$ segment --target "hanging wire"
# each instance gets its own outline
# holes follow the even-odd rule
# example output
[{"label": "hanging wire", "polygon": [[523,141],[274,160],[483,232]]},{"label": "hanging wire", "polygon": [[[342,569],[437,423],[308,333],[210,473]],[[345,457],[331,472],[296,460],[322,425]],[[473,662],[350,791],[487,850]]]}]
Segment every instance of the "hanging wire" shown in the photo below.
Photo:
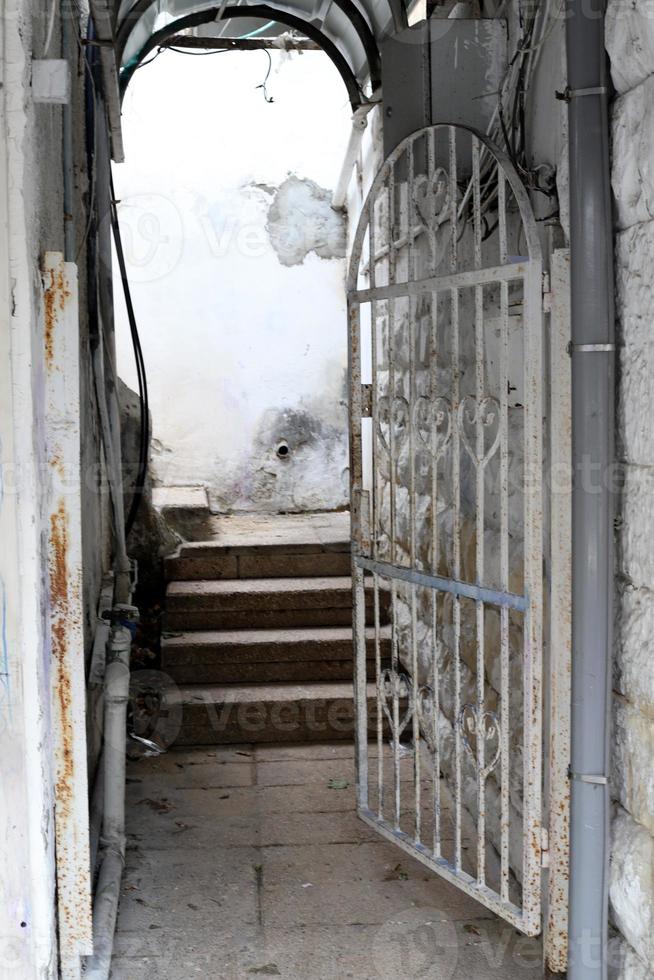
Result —
[{"label": "hanging wire", "polygon": [[263,82],[255,87],[258,89],[262,89],[265,101],[269,104],[274,103],[274,98],[268,95],[267,86],[268,81],[272,68],[272,59],[270,53],[267,49],[264,49],[268,59],[268,69]]},{"label": "hanging wire", "polygon": [[231,49],[228,48],[202,51],[196,51],[165,45],[161,50],[169,50],[175,53],[186,55],[193,57],[203,57],[220,54],[228,53]]},{"label": "hanging wire", "polygon": [[51,0],[50,10],[46,35],[43,52],[43,57],[47,58],[49,52],[53,37],[55,23],[58,6],[58,0]]}]

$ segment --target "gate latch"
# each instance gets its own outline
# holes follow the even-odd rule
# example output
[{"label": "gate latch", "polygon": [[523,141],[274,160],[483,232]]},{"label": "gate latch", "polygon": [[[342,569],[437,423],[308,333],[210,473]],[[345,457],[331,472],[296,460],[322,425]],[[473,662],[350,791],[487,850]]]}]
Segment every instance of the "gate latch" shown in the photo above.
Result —
[{"label": "gate latch", "polygon": [[362,418],[372,417],[372,384],[361,384],[361,406]]},{"label": "gate latch", "polygon": [[549,830],[543,827],[541,830],[541,868],[549,868],[550,866]]}]

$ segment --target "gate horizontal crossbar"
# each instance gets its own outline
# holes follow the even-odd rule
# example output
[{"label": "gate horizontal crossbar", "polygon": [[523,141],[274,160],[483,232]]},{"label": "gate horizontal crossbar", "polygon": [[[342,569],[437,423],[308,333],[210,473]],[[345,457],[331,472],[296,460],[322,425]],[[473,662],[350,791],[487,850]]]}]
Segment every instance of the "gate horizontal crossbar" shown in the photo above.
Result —
[{"label": "gate horizontal crossbar", "polygon": [[381,819],[367,807],[359,807],[358,814],[363,821],[391,842],[396,844],[412,857],[433,870],[437,870],[440,876],[466,893],[490,910],[500,914],[517,929],[529,936],[537,936],[540,932],[540,922],[538,917],[529,919],[516,904],[508,900],[502,901],[492,889],[478,882],[461,868],[457,868],[442,856],[436,857],[428,848],[412,839],[409,835],[394,827],[388,821]]},{"label": "gate horizontal crossbar", "polygon": [[352,290],[349,294],[350,301],[361,304],[376,300],[399,298],[430,292],[442,292],[448,290],[516,280],[526,277],[529,269],[528,261],[504,265],[424,278],[365,289]]},{"label": "gate horizontal crossbar", "polygon": [[508,592],[500,591],[423,572],[360,556],[355,556],[355,563],[361,568],[385,578],[402,580],[420,586],[497,606],[525,612],[528,607],[528,597]]}]

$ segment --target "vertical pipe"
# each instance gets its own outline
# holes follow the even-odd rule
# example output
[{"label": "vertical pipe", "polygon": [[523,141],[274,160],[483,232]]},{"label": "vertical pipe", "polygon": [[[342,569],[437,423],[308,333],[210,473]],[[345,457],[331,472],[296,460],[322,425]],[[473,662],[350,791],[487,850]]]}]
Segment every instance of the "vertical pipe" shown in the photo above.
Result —
[{"label": "vertical pipe", "polygon": [[[71,86],[71,95],[68,102],[63,105],[62,122],[63,201],[64,215],[64,257],[67,262],[76,262],[76,240],[74,218],[74,166],[73,99],[74,86]],[[76,67],[74,62],[73,16],[73,8],[64,0],[61,10],[62,57],[68,64],[71,77],[74,77]]]},{"label": "vertical pipe", "polygon": [[566,32],[569,96],[572,380],[572,451],[573,473],[572,511],[573,639],[572,690],[570,919],[569,931],[570,980],[596,980],[607,977],[608,862],[610,821],[608,775],[609,747],[610,652],[612,640],[612,527],[613,505],[610,482],[613,453],[614,405],[614,328],[612,244],[606,56],[604,46],[604,0],[567,0]]},{"label": "vertical pipe", "polygon": [[103,765],[102,771],[104,804],[101,844],[101,862],[95,893],[93,913],[93,956],[88,958],[85,965],[85,976],[90,980],[108,980],[110,971],[125,855],[125,820],[126,720],[129,695],[131,634],[127,628],[113,627],[108,648],[108,660],[105,678],[105,711]]}]

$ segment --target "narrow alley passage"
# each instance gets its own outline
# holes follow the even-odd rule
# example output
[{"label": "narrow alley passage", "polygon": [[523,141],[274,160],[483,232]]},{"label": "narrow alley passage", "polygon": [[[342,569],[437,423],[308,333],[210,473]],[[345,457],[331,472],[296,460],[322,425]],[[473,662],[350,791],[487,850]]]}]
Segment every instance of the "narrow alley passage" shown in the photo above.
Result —
[{"label": "narrow alley passage", "polygon": [[540,941],[525,938],[473,901],[385,842],[356,818],[353,748],[350,744],[280,745],[256,745],[174,749],[164,756],[132,762],[128,772],[128,848],[112,976],[113,980],[185,980],[196,975],[210,980],[241,980],[253,976],[276,976],[293,980],[327,980],[345,978],[369,980],[403,977],[522,980],[541,975]]}]

